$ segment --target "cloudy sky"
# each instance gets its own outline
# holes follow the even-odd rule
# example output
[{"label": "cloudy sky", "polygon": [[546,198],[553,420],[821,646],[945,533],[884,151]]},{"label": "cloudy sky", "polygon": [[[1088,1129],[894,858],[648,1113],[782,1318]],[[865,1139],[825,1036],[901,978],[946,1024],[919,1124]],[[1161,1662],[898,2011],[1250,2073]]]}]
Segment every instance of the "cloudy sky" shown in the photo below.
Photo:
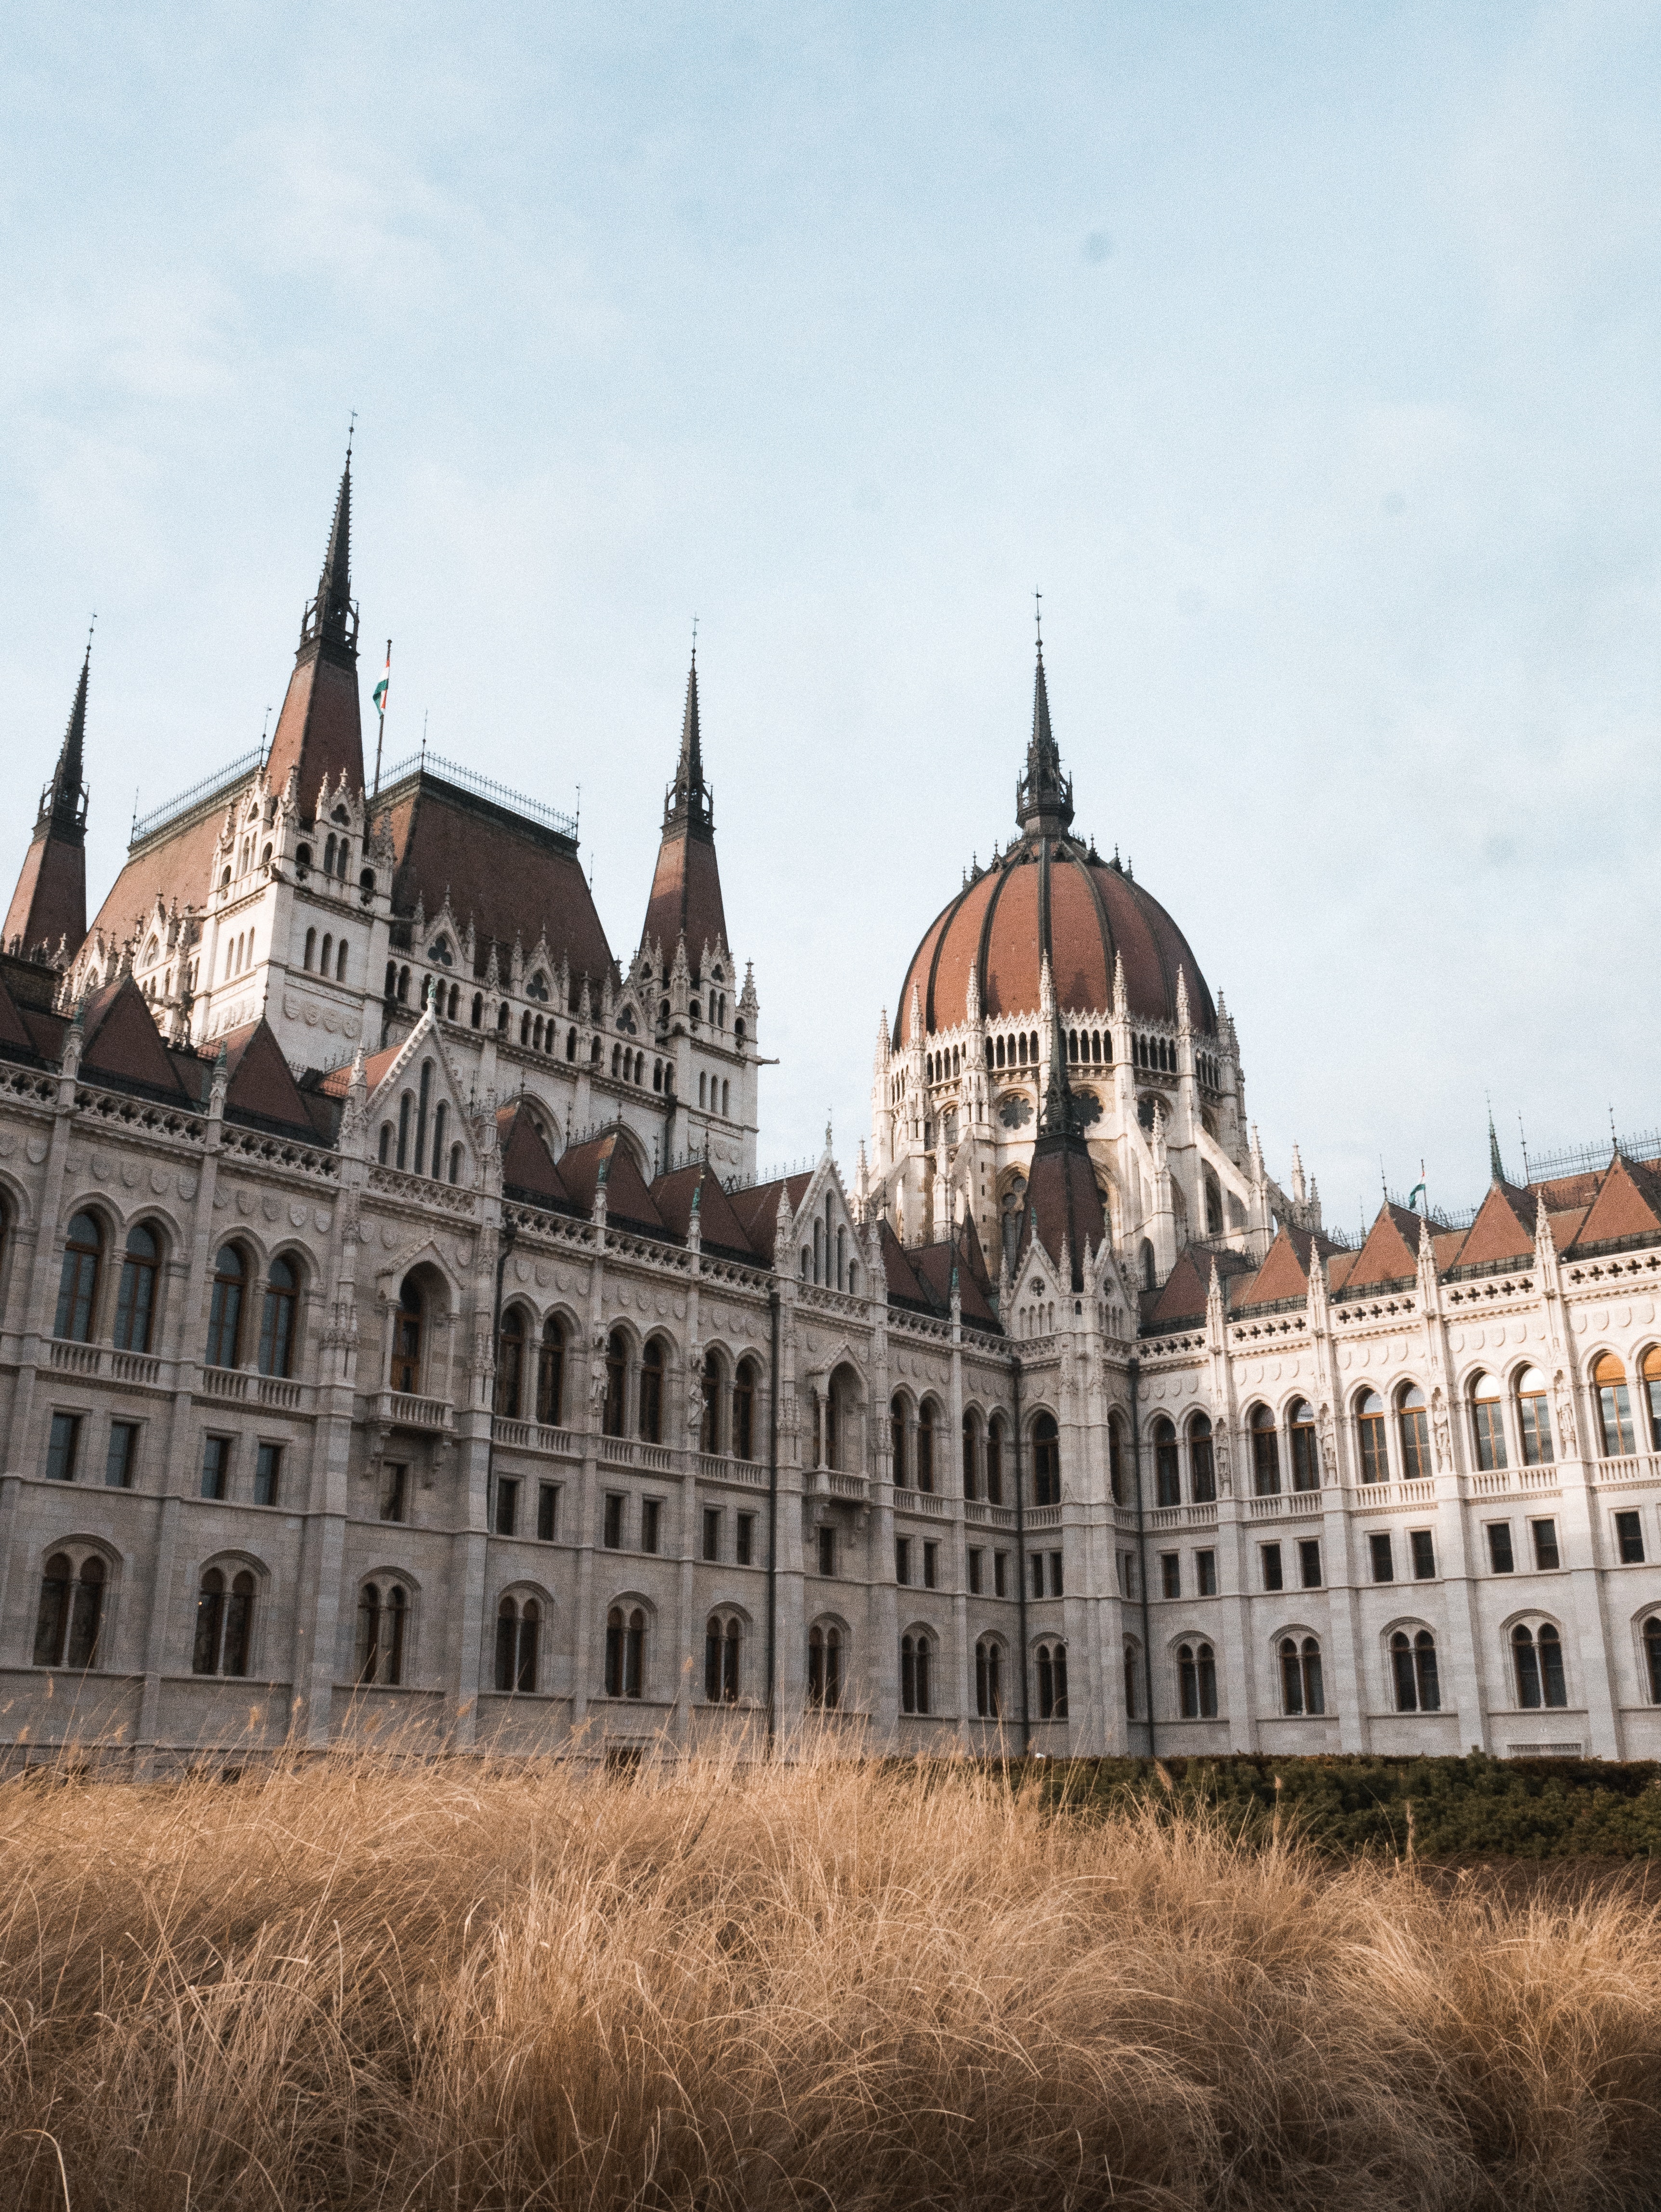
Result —
[{"label": "cloudy sky", "polygon": [[9,12],[0,41],[3,164],[3,754],[15,799],[0,863],[20,859],[94,607],[90,889],[113,875],[131,814],[250,747],[281,693],[321,550],[350,410],[359,411],[356,574],[366,638],[397,640],[389,748],[453,754],[581,814],[601,915],[620,953],[640,930],[695,612],[728,920],[763,999],[764,1164],[866,1129],[873,1036],[928,921],[1011,824],[1013,781],[1030,721],[1032,589],[1043,588],[1054,718],[1086,828],[1171,909],[1239,1024],[1251,1113],[1282,1176],[1295,1139],[1340,1224],[1428,1170],[1433,1201],[1469,1204],[1486,1178],[1485,1096],[1516,1174],[1519,1115],[1532,1153],[1657,1126],[1661,483],[1661,15],[1652,5],[756,7],[62,7]]}]

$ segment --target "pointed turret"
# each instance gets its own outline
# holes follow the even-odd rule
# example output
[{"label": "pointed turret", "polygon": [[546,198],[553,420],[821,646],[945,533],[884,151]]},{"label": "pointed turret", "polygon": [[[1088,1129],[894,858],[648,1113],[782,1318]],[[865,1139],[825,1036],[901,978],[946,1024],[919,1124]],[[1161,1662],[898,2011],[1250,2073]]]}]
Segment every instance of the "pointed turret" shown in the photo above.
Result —
[{"label": "pointed turret", "polygon": [[72,956],[86,935],[84,852],[88,793],[82,776],[90,651],[89,637],[70,718],[53,773],[42,792],[37,821],[0,937],[0,949],[27,957],[40,957],[63,942]]},{"label": "pointed turret", "polygon": [[1024,774],[1017,784],[1017,817],[1025,835],[1054,837],[1062,835],[1073,821],[1072,780],[1063,777],[1051,726],[1041,639],[1037,655],[1032,732]]},{"label": "pointed turret", "polygon": [[1490,1109],[1488,1118],[1488,1133],[1491,1178],[1492,1183],[1503,1184],[1506,1181],[1498,1143],[1494,1118]]},{"label": "pointed turret", "polygon": [[301,803],[309,819],[323,784],[335,786],[343,775],[350,790],[364,787],[361,714],[357,679],[357,610],[350,592],[350,449],[340,482],[316,595],[306,605],[295,665],[265,765],[266,781],[276,789],[295,771]]},{"label": "pointed turret", "polygon": [[1108,1234],[1103,1200],[1087,1146],[1080,1129],[1066,1070],[1064,1038],[1058,1025],[1052,1035],[1048,1079],[1030,1171],[1028,1189],[1031,1235],[1037,1237],[1057,1267],[1066,1265],[1070,1287],[1076,1292],[1084,1287],[1083,1267],[1086,1252],[1099,1248]]},{"label": "pointed turret", "polygon": [[704,953],[728,945],[715,842],[712,791],[704,776],[702,756],[696,648],[688,677],[679,755],[675,775],[666,789],[660,847],[642,933],[643,944],[672,945],[684,936],[691,963],[700,969]]}]

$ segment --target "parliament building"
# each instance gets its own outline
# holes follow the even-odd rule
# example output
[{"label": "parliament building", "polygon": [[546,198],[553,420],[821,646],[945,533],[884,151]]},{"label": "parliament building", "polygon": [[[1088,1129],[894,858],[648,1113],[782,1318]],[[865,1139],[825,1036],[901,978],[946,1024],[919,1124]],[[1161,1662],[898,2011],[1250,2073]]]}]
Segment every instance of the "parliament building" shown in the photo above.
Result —
[{"label": "parliament building", "polygon": [[869,1146],[773,1182],[757,1179],[763,1000],[725,915],[694,662],[638,942],[614,952],[580,864],[575,822],[433,753],[365,775],[348,467],[273,738],[134,824],[125,863],[89,920],[85,876],[89,654],[0,936],[0,1727],[10,1762],[73,1757],[140,1773],[363,1741],[419,1750],[630,1757],[740,1729],[785,1749],[809,1735],[885,1751],[1661,1753],[1661,1143],[1613,1144],[1509,1174],[1490,1131],[1489,1188],[1463,1219],[1386,1200],[1364,1237],[1332,1234],[1295,1152],[1277,1180],[1247,1111],[1240,1037],[1167,908],[1080,828],[1052,729],[1043,653],[1008,835],[928,924],[877,1035]]}]

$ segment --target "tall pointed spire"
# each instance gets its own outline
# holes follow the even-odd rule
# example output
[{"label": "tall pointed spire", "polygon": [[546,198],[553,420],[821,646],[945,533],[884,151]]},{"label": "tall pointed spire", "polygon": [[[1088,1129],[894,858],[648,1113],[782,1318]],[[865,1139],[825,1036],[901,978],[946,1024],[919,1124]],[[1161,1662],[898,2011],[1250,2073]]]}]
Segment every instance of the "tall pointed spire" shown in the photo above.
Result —
[{"label": "tall pointed spire", "polygon": [[664,829],[684,824],[697,832],[713,836],[713,793],[705,781],[702,758],[696,648],[694,642],[687,683],[680,749],[675,777],[666,791]]},{"label": "tall pointed spire", "polygon": [[1488,1116],[1488,1132],[1491,1177],[1494,1183],[1505,1183],[1506,1178],[1499,1147],[1491,1106]]},{"label": "tall pointed spire", "polygon": [[56,951],[61,943],[72,956],[86,934],[84,844],[88,793],[84,781],[84,751],[91,639],[89,635],[70,717],[52,775],[43,788],[36,823],[0,936],[0,948],[27,957]]},{"label": "tall pointed spire", "polygon": [[336,506],[320,576],[316,605],[321,622],[328,628],[338,630],[344,641],[346,626],[351,613],[350,566],[350,454],[349,451],[338,491]]},{"label": "tall pointed spire", "polygon": [[712,790],[705,779],[703,763],[695,636],[686,690],[680,745],[675,776],[666,787],[660,853],[642,933],[642,945],[670,947],[684,937],[689,965],[701,975],[703,957],[727,943],[715,842]]},{"label": "tall pointed spire", "polygon": [[82,776],[91,640],[90,631],[70,714],[52,777],[43,789],[36,831],[50,823],[55,835],[78,844],[84,843],[88,793]]},{"label": "tall pointed spire", "polygon": [[1064,833],[1073,819],[1072,783],[1062,772],[1059,754],[1052,732],[1041,635],[1037,647],[1032,730],[1024,774],[1017,784],[1017,816],[1024,831],[1030,836],[1057,836]]},{"label": "tall pointed spire", "polygon": [[343,774],[351,789],[364,788],[360,701],[357,683],[358,610],[351,597],[350,560],[351,453],[349,442],[316,593],[305,607],[295,662],[265,764],[265,775],[272,788],[281,788],[292,769],[298,771],[301,805],[308,819],[323,784],[335,785]]}]

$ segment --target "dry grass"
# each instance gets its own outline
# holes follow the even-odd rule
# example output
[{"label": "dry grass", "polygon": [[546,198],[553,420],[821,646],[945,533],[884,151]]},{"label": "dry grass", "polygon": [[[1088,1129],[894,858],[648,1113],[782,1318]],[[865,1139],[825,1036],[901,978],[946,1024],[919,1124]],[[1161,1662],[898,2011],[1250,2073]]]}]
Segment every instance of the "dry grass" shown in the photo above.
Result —
[{"label": "dry grass", "polygon": [[1245,1849],[1217,1828],[1143,1811],[1104,1820],[1055,1815],[988,1773],[822,1764],[746,1768],[714,1759],[624,1779],[565,1766],[495,1772],[340,1761],[294,1775],[136,1789],[31,1778],[0,1789],[5,1890],[0,1951],[0,2172],[17,2207],[156,2212],[229,2206],[994,2208],[1555,2208],[1654,2205],[1661,2166],[1661,1923],[1634,1893],[1529,1899],[1435,1888],[1403,1868],[1323,1865],[1292,1844]]}]

